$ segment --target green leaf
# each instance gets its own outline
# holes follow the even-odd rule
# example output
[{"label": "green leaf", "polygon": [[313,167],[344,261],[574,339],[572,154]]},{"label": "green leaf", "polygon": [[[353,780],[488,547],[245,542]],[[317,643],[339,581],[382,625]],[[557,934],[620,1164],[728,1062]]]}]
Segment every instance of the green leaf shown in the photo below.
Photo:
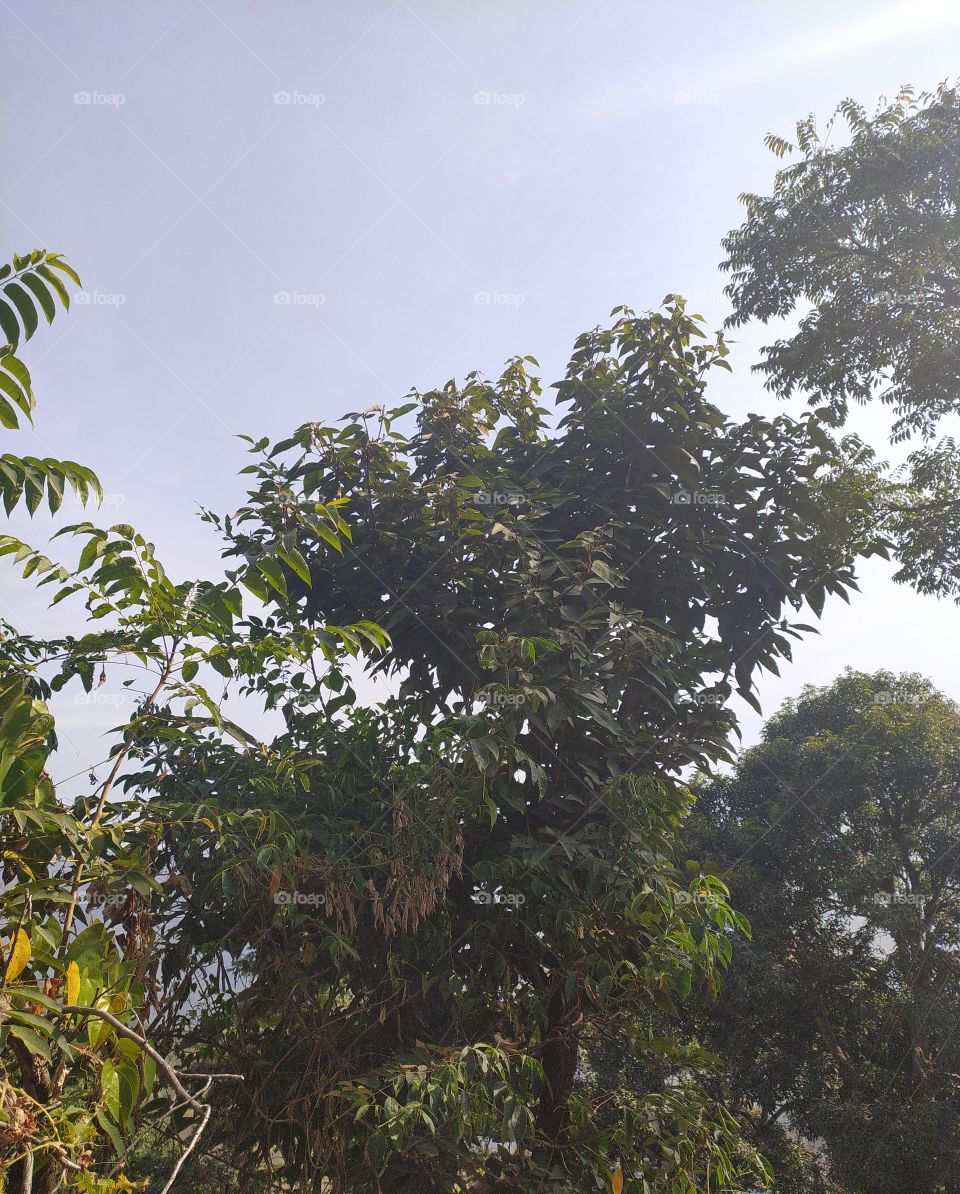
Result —
[{"label": "green leaf", "polygon": [[104,1105],[115,1121],[120,1122],[121,1114],[120,1075],[114,1063],[108,1058],[103,1061],[100,1082],[101,1095]]},{"label": "green leaf", "polygon": [[52,1055],[48,1043],[31,1028],[22,1024],[12,1023],[9,1028],[9,1033],[23,1042],[32,1055],[41,1057],[52,1065]]},{"label": "green leaf", "polygon": [[12,302],[18,313],[23,323],[25,331],[25,339],[29,340],[36,330],[39,322],[36,310],[33,302],[25,290],[17,282],[10,282],[2,288],[4,292]]},{"label": "green leaf", "polygon": [[308,586],[312,588],[312,579],[307,561],[295,546],[288,549],[280,549],[278,553],[280,557]]},{"label": "green leaf", "polygon": [[120,1114],[118,1118],[121,1127],[126,1126],[132,1115],[140,1090],[140,1075],[135,1063],[126,1057],[118,1068],[119,1088],[119,1104]]},{"label": "green leaf", "polygon": [[110,1140],[117,1154],[123,1156],[125,1151],[122,1139],[116,1127],[105,1112],[103,1108],[97,1108],[94,1113],[98,1123]]},{"label": "green leaf", "polygon": [[62,272],[74,282],[77,286],[82,288],[82,283],[77,273],[61,258],[59,254],[49,254],[47,258],[47,264],[53,268]]},{"label": "green leaf", "polygon": [[18,345],[20,338],[20,326],[12,308],[0,297],[0,329],[8,342],[13,348]]},{"label": "green leaf", "polygon": [[52,297],[41,279],[34,272],[29,272],[23,275],[23,283],[33,294],[38,302],[48,324],[52,323],[56,310]]},{"label": "green leaf", "polygon": [[257,562],[257,567],[260,572],[267,580],[271,586],[285,598],[287,597],[287,588],[286,579],[280,562],[274,557],[266,556]]}]

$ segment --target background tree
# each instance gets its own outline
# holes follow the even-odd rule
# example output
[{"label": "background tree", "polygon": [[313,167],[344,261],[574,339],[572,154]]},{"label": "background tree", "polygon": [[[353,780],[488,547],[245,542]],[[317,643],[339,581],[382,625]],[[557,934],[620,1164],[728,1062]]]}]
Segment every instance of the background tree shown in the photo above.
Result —
[{"label": "background tree", "polygon": [[826,1145],[826,1171],[851,1193],[878,1194],[909,1189],[920,1194],[958,1190],[960,1041],[956,1036],[960,978],[960,709],[918,676],[847,672],[826,689],[807,689],[766,724],[761,744],[742,755],[732,776],[704,787],[690,823],[691,845],[733,885],[733,905],[750,919],[754,935],[736,951],[728,982],[714,1005],[705,1005],[706,1042],[726,1059],[733,1108],[758,1107],[756,1141],[764,1148],[772,1126],[783,1122]]},{"label": "background tree", "polygon": [[796,160],[778,171],[771,195],[744,194],[747,221],[724,239],[734,310],[730,324],[800,315],[798,330],[766,347],[757,368],[766,375],[768,388],[780,397],[804,392],[812,405],[842,424],[851,404],[878,400],[894,408],[893,441],[919,436],[923,442],[877,496],[883,527],[896,544],[901,567],[897,577],[924,592],[956,595],[960,590],[960,534],[958,527],[960,456],[953,436],[936,437],[942,420],[960,411],[960,228],[956,219],[960,193],[960,97],[955,86],[946,85],[918,96],[905,87],[893,103],[882,102],[872,115],[851,99],[843,102],[821,132],[812,115],[797,124],[795,144],[771,134],[766,141],[778,158],[796,154]]}]

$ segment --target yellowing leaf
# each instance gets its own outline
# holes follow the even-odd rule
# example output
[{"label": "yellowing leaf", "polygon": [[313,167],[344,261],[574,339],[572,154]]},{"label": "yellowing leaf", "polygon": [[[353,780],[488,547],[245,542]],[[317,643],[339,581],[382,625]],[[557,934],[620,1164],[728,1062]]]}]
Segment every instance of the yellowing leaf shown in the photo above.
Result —
[{"label": "yellowing leaf", "polygon": [[272,870],[271,878],[269,886],[269,893],[271,897],[276,896],[279,890],[281,881],[281,875],[279,870],[275,865]]},{"label": "yellowing leaf", "polygon": [[79,967],[76,961],[71,961],[67,969],[66,978],[66,997],[68,1005],[76,1005],[79,997],[81,982]]},{"label": "yellowing leaf", "polygon": [[612,1194],[622,1194],[624,1178],[621,1167],[618,1165],[612,1174]]},{"label": "yellowing leaf", "polygon": [[10,942],[12,948],[8,948],[8,961],[5,974],[5,983],[13,982],[24,970],[31,956],[31,945],[29,937],[23,929],[19,928],[16,934],[16,938]]}]

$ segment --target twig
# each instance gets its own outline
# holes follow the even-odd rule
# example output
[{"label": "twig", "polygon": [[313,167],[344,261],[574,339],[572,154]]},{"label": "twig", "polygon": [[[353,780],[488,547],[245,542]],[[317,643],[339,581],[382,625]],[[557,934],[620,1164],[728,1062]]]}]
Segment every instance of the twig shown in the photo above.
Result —
[{"label": "twig", "polygon": [[33,1150],[28,1150],[23,1159],[23,1165],[21,1185],[21,1194],[32,1194],[33,1185],[34,1163],[34,1155]]},{"label": "twig", "polygon": [[170,1177],[158,1194],[168,1194],[175,1182],[184,1164],[197,1145],[201,1135],[205,1129],[212,1114],[212,1105],[208,1104],[204,1106],[199,1124],[190,1141],[175,1165]]},{"label": "twig", "polygon": [[[206,1094],[213,1079],[243,1081],[243,1075],[224,1073],[211,1074],[191,1073],[178,1074],[170,1064],[143,1036],[103,1009],[78,1005],[69,1005],[62,1008],[63,1015],[96,1016],[109,1024],[118,1035],[135,1042],[153,1060],[164,1079],[185,1104],[199,1114],[199,1122],[186,1148],[179,1158],[168,1180],[158,1194],[169,1194],[185,1162],[194,1151],[210,1119],[213,1109],[212,1104],[204,1104],[184,1087],[181,1079],[202,1078],[205,1082],[200,1094]],[[30,1194],[28,1186],[24,1194]]]},{"label": "twig", "polygon": [[[101,786],[99,798],[89,827],[91,832],[97,828],[103,815],[108,796],[133,744],[134,730],[131,728],[109,774]],[[69,936],[75,914],[79,889],[83,877],[84,867],[82,860],[78,860],[73,874],[69,901],[64,921],[59,954],[63,957],[69,944]],[[158,682],[152,693],[146,698],[137,715],[142,716],[153,706],[167,681],[171,673],[179,644],[179,640],[175,639],[163,665]]]},{"label": "twig", "polygon": [[44,1141],[38,1137],[30,1135],[26,1137],[30,1142],[38,1146],[38,1151],[45,1148],[49,1149],[55,1153],[60,1164],[74,1172],[82,1172],[81,1167],[71,1160],[64,1147],[64,1146],[52,1141]]}]

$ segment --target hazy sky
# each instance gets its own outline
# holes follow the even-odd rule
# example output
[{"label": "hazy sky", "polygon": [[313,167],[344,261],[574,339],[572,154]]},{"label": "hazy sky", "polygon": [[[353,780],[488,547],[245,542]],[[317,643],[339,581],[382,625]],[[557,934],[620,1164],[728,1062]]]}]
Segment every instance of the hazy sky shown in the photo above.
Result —
[{"label": "hazy sky", "polygon": [[[768,188],[776,162],[761,144],[766,131],[786,133],[810,110],[824,117],[848,94],[870,105],[906,81],[923,88],[960,73],[960,3],[672,3],[362,0],[349,3],[187,0],[0,0],[3,102],[2,259],[38,246],[63,251],[82,274],[89,297],[24,348],[39,401],[36,432],[5,439],[4,450],[66,456],[95,467],[109,497],[99,521],[130,521],[155,542],[174,576],[211,575],[217,568],[217,540],[195,515],[198,504],[226,512],[243,498],[241,432],[279,436],[307,419],[325,420],[481,369],[492,374],[514,352],[538,356],[546,382],[560,377],[574,337],[623,302],[642,310],[678,290],[716,327],[726,315],[719,238],[740,220],[739,192]],[[954,673],[960,609],[895,587],[881,564],[865,569],[860,599],[827,605],[820,636],[797,647],[795,665],[760,682],[765,713],[807,682],[826,683],[844,666],[922,671],[959,699]],[[77,704],[72,694],[56,706],[63,740],[57,775],[83,767],[122,706]],[[764,332],[741,332],[733,373],[712,395],[732,415],[776,406],[749,372]],[[0,573],[0,614],[35,629],[41,612],[31,587]],[[81,607],[65,603],[43,625],[76,631]],[[879,410],[860,424],[881,447],[887,419]],[[26,536],[42,544],[50,521],[39,514]],[[747,711],[746,736],[754,739],[760,719]],[[120,692],[118,674],[99,696]]]}]

